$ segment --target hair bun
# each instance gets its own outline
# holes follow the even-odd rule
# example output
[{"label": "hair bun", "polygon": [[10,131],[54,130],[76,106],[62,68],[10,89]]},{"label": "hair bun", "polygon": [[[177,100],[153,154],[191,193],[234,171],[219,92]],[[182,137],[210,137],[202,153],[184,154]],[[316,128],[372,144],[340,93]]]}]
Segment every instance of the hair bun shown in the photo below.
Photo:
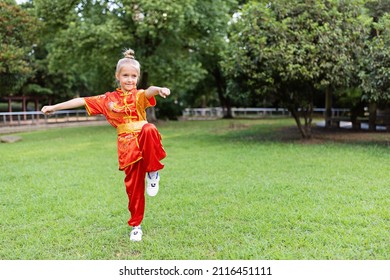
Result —
[{"label": "hair bun", "polygon": [[134,59],[136,57],[134,56],[135,52],[131,49],[127,49],[123,54],[125,59],[126,58]]}]

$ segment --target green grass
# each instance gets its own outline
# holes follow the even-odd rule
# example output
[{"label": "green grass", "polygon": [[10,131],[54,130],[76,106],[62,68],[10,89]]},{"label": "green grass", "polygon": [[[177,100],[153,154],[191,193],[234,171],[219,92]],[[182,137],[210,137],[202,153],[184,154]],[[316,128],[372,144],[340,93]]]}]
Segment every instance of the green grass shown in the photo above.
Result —
[{"label": "green grass", "polygon": [[147,197],[146,213],[143,225],[144,237],[141,243],[130,243],[129,238],[127,199],[123,183],[124,174],[117,170],[116,143],[115,131],[110,126],[56,129],[21,134],[23,141],[11,144],[0,144],[0,259],[109,259],[152,260],[156,259],[209,260],[296,259],[300,260],[325,259],[361,260],[390,258],[390,155],[388,151],[389,134],[374,134],[382,141],[300,141],[291,120],[276,119],[272,120],[231,120],[180,122],[170,122],[158,124],[168,156],[164,161],[166,168],[161,172],[160,191],[156,197]]}]

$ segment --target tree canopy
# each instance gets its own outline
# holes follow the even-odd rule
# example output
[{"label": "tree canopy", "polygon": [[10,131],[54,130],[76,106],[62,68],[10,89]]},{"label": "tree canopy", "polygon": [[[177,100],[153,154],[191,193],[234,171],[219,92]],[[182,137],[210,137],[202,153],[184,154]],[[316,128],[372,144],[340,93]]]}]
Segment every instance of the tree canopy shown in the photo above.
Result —
[{"label": "tree canopy", "polygon": [[0,4],[0,85],[0,96],[11,95],[19,90],[25,82],[34,72],[32,65],[32,54],[34,50],[34,46],[39,42],[36,36],[39,24],[38,20],[20,7],[13,1],[2,1]]},{"label": "tree canopy", "polygon": [[[361,12],[361,5],[357,2],[328,0],[324,1],[296,1],[295,5],[289,5],[290,0],[273,1],[253,1],[245,5],[241,11],[236,16],[230,28],[228,49],[222,62],[227,74],[233,79],[244,80],[254,94],[261,95],[271,95],[289,109],[295,119],[303,137],[310,137],[311,115],[314,97],[322,92],[334,90],[351,86],[357,74],[358,60],[363,51],[369,20]],[[304,120],[304,125],[301,124],[300,115]]]},{"label": "tree canopy", "polygon": [[[142,75],[141,88],[151,84],[163,84],[170,87],[173,91],[183,94],[194,88],[200,80],[206,76],[207,70],[200,59],[200,52],[205,53],[205,48],[209,49],[209,54],[217,45],[216,40],[220,40],[218,30],[223,28],[228,20],[228,9],[230,1],[200,1],[196,0],[174,1],[152,1],[148,0],[136,1],[129,0],[117,1],[97,1],[35,0],[39,17],[44,19],[46,33],[53,35],[47,45],[49,72],[54,73],[63,72],[69,77],[73,79],[77,88],[74,94],[86,95],[108,90],[114,86],[114,73],[115,65],[124,49],[131,48],[135,50],[136,58],[142,63]],[[61,17],[56,16],[61,13]]]},{"label": "tree canopy", "polygon": [[0,2],[0,72],[1,76],[0,96],[22,94],[50,95],[56,102],[75,96],[96,95],[117,87],[114,76],[115,66],[125,48],[133,48],[142,68],[141,89],[150,85],[162,85],[170,87],[173,93],[172,98],[162,101],[160,113],[173,118],[180,113],[181,106],[197,107],[202,106],[223,106],[227,117],[232,106],[257,106],[261,104],[289,108],[303,137],[311,137],[312,110],[320,100],[331,110],[331,100],[341,101],[352,106],[360,106],[364,103],[380,102],[386,106],[390,98],[389,86],[390,34],[389,2],[381,0],[292,0],[271,1],[267,0],[180,0],[30,0],[20,6],[12,0]]}]

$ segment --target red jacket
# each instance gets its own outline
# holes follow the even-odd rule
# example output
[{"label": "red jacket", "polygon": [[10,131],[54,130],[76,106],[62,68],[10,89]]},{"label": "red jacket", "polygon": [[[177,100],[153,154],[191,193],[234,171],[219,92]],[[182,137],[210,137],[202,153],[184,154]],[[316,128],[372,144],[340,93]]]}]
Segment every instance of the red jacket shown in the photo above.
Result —
[{"label": "red jacket", "polygon": [[123,92],[120,88],[113,92],[108,92],[102,95],[88,97],[84,97],[86,109],[89,115],[103,114],[109,123],[117,129],[118,135],[117,141],[118,153],[119,169],[122,170],[128,166],[136,162],[142,158],[142,154],[139,148],[137,137],[140,132],[143,124],[147,123],[145,108],[157,105],[154,96],[149,99],[145,96],[145,91],[135,89],[128,92]]}]

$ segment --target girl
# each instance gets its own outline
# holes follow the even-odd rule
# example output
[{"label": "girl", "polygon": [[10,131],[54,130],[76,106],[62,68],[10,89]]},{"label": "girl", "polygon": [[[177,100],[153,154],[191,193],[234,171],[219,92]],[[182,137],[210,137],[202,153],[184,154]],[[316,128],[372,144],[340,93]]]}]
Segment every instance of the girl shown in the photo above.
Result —
[{"label": "girl", "polygon": [[118,136],[117,141],[119,169],[125,171],[125,177],[124,181],[128,198],[128,206],[131,216],[128,223],[132,228],[130,235],[130,241],[141,241],[142,237],[141,223],[144,217],[145,201],[145,176],[146,178],[146,190],[149,196],[154,196],[158,193],[160,179],[158,171],[165,166],[160,162],[166,155],[161,142],[161,137],[155,126],[147,122],[145,108],[156,105],[155,95],[165,98],[171,94],[169,88],[152,86],[145,90],[138,90],[137,85],[140,75],[140,64],[134,57],[134,51],[130,49],[124,52],[124,58],[120,59],[117,64],[115,76],[120,85],[117,90],[100,95],[82,98],[77,98],[50,106],[44,106],[41,111],[45,114],[50,114],[57,111],[85,106],[89,115],[103,114],[109,123],[117,129]]}]

